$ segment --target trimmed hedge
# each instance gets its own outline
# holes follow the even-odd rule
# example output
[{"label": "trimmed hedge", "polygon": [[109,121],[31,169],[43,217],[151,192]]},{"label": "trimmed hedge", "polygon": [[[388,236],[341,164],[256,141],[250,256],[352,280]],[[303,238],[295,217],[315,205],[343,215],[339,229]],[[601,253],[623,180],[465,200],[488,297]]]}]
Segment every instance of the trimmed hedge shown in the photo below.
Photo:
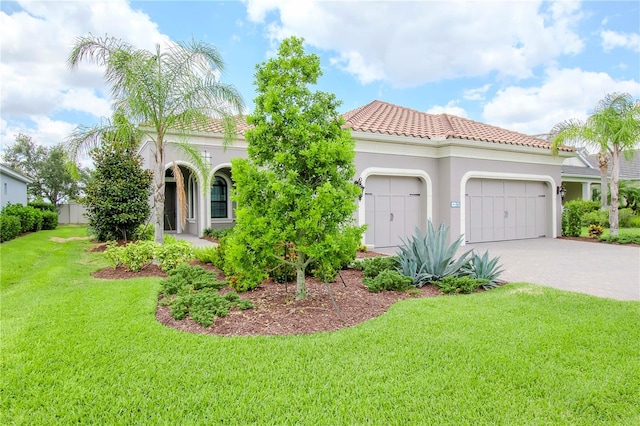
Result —
[{"label": "trimmed hedge", "polygon": [[20,220],[18,217],[6,214],[0,214],[0,242],[8,241],[13,239],[17,237],[20,233],[21,229]]},{"label": "trimmed hedge", "polygon": [[42,201],[31,201],[27,203],[28,204],[26,205],[32,207],[44,212],[44,211],[57,212],[55,205],[51,203],[49,203]]},{"label": "trimmed hedge", "polygon": [[57,212],[49,211],[42,211],[42,230],[48,230],[57,229],[59,216]]}]

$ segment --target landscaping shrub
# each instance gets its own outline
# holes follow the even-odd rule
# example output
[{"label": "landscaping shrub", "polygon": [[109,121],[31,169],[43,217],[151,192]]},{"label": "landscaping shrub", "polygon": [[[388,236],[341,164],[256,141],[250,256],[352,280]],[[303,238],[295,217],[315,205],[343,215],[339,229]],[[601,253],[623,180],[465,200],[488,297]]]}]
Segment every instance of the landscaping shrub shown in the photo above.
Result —
[{"label": "landscaping shrub", "polygon": [[54,204],[45,202],[43,201],[31,201],[27,203],[27,206],[29,206],[44,212],[47,211],[57,213],[57,212],[56,208]]},{"label": "landscaping shrub", "polygon": [[398,271],[390,269],[383,270],[373,278],[364,278],[363,282],[370,292],[376,293],[382,291],[404,291],[410,288],[414,281],[409,277],[402,275]]},{"label": "landscaping shrub", "polygon": [[375,278],[382,272],[386,270],[397,270],[399,265],[398,258],[394,256],[390,257],[384,257],[380,256],[378,257],[368,258],[363,260],[359,262],[363,271],[364,277],[371,278]]},{"label": "landscaping shrub", "polygon": [[629,219],[629,227],[632,228],[640,228],[640,215],[635,215]]},{"label": "landscaping shrub", "polygon": [[217,229],[211,228],[207,228],[203,231],[203,235],[210,238],[218,240],[232,232],[233,228],[231,227],[227,227],[229,228],[221,228]]},{"label": "landscaping shrub", "polygon": [[181,264],[168,274],[170,275],[162,284],[164,295],[167,299],[171,314],[174,319],[184,319],[188,314],[196,322],[201,325],[207,327],[211,326],[217,317],[225,317],[231,308],[236,307],[242,310],[254,307],[250,301],[240,299],[237,293],[231,292],[221,295],[218,291],[228,283],[216,279],[214,274],[198,266],[191,266],[187,264]]},{"label": "landscaping shrub", "polygon": [[593,211],[585,213],[582,217],[582,226],[586,226],[595,225],[603,227],[609,227],[609,210],[596,210],[598,211]]},{"label": "landscaping shrub", "polygon": [[[155,245],[155,254],[163,271],[167,272],[175,268],[181,264],[192,260],[194,256],[193,251],[193,247],[189,242],[182,240],[175,240],[168,242],[165,238],[165,244],[161,245]],[[146,242],[147,241],[141,241],[137,243]]]},{"label": "landscaping shrub", "polygon": [[582,218],[584,205],[585,201],[580,200],[565,202],[562,214],[562,235],[567,236],[578,237],[581,233]]},{"label": "landscaping shrub", "polygon": [[589,237],[594,238],[596,238],[600,236],[603,232],[603,227],[598,225],[592,224],[589,227],[588,233]]},{"label": "landscaping shrub", "polygon": [[137,227],[134,233],[133,238],[135,240],[143,240],[154,241],[154,232],[155,232],[153,224],[148,223],[146,224],[142,224]]},{"label": "landscaping shrub", "polygon": [[42,210],[42,230],[48,230],[57,229],[59,216],[57,212],[55,212],[46,210]]},{"label": "landscaping shrub", "polygon": [[42,216],[41,211],[29,206],[24,206],[19,203],[14,204],[8,203],[2,210],[2,214],[5,214],[18,217],[20,221],[20,233],[29,232],[33,232],[41,229],[42,223]]},{"label": "landscaping shrub", "polygon": [[118,246],[114,240],[113,242],[107,242],[107,248],[105,252],[105,257],[115,267],[122,265],[129,271],[137,272],[143,269],[153,261],[155,253],[155,243],[151,241],[140,241],[123,246]]},{"label": "landscaping shrub", "polygon": [[630,222],[633,217],[634,217],[634,213],[632,209],[628,208],[618,209],[618,218],[619,228],[626,228],[630,227]]},{"label": "landscaping shrub", "polygon": [[448,276],[433,282],[440,290],[442,292],[447,294],[456,293],[462,293],[467,294],[472,292],[481,286],[486,285],[489,281],[489,280],[477,278],[473,278],[470,276]]},{"label": "landscaping shrub", "polygon": [[474,252],[473,253],[467,267],[469,278],[486,280],[487,282],[482,285],[486,289],[497,287],[497,282],[499,275],[503,272],[502,265],[498,265],[499,257],[497,257],[490,259],[489,256],[488,251],[484,251],[486,252],[481,256]]},{"label": "landscaping shrub", "polygon": [[4,214],[0,214],[0,242],[3,242],[11,240],[17,237],[20,233],[21,229],[20,220],[18,217],[6,214],[2,213]]},{"label": "landscaping shrub", "polygon": [[416,286],[420,287],[431,281],[439,280],[447,276],[456,276],[467,263],[471,250],[464,253],[457,259],[455,257],[456,253],[462,242],[463,235],[459,236],[452,244],[448,244],[448,235],[449,229],[443,222],[436,231],[431,221],[428,221],[428,229],[424,236],[416,226],[416,233],[400,246],[399,263],[402,274],[411,278]]},{"label": "landscaping shrub", "polygon": [[207,247],[194,247],[193,251],[195,258],[203,263],[214,264],[215,258],[216,260],[217,252],[218,248],[214,246],[209,246]]}]

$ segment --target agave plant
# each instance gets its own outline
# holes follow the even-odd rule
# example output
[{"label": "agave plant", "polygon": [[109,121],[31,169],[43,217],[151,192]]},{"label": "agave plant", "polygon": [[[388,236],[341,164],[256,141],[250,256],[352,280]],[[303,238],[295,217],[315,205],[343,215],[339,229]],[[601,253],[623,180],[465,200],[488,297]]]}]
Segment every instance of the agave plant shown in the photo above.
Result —
[{"label": "agave plant", "polygon": [[488,250],[481,256],[474,252],[472,255],[468,265],[465,269],[471,278],[483,279],[490,280],[482,286],[486,289],[495,288],[497,285],[497,280],[499,276],[504,270],[499,268],[503,266],[498,264],[499,256],[492,259],[489,258]]},{"label": "agave plant", "polygon": [[420,287],[431,281],[436,281],[448,276],[455,276],[460,275],[465,265],[469,263],[470,250],[463,253],[458,259],[454,258],[462,242],[462,234],[452,244],[448,244],[448,237],[449,229],[443,222],[436,231],[430,220],[425,235],[416,227],[415,235],[411,237],[399,247],[399,269],[402,274],[412,278],[414,285]]}]

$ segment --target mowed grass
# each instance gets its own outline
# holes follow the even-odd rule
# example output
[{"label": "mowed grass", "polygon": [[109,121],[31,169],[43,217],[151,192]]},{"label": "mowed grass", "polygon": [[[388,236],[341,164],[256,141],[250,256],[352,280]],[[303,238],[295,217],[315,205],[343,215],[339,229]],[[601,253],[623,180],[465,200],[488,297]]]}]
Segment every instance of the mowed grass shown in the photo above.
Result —
[{"label": "mowed grass", "polygon": [[[640,237],[640,228],[619,228],[619,235],[622,236],[624,235]],[[581,227],[581,237],[589,237],[589,227]],[[610,228],[603,228],[602,236],[607,238],[610,234]]]},{"label": "mowed grass", "polygon": [[33,234],[0,245],[2,271],[0,409],[0,424],[290,424],[328,425],[349,424],[472,424],[476,425],[601,424],[640,424],[640,303],[608,300],[526,284],[511,284],[492,291],[470,295],[407,300],[393,305],[385,315],[363,324],[337,332],[304,336],[224,338],[178,332],[156,323],[154,315],[160,279],[151,278],[117,281],[93,279],[90,273],[106,265],[101,253],[89,253],[87,241],[52,242],[50,237],[86,236],[86,228],[63,227]]}]

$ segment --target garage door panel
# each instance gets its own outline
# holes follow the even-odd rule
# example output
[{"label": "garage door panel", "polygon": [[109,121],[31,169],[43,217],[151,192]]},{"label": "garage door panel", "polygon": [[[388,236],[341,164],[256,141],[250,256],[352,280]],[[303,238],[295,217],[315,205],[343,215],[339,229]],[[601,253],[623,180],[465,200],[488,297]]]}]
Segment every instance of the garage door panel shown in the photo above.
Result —
[{"label": "garage door panel", "polygon": [[542,182],[516,181],[493,179],[472,179],[467,182],[466,192],[468,205],[466,211],[467,215],[466,224],[468,242],[496,241],[513,239],[536,238],[545,235],[548,222],[549,209],[545,195],[547,190],[546,184]]},{"label": "garage door panel", "polygon": [[372,244],[377,247],[383,247],[396,246],[402,243],[401,239],[413,234],[416,226],[423,230],[422,219],[422,200],[423,184],[421,180],[415,177],[393,176],[371,176],[366,180],[365,187],[366,202],[365,213],[365,221],[369,227],[364,237],[368,244]]}]

